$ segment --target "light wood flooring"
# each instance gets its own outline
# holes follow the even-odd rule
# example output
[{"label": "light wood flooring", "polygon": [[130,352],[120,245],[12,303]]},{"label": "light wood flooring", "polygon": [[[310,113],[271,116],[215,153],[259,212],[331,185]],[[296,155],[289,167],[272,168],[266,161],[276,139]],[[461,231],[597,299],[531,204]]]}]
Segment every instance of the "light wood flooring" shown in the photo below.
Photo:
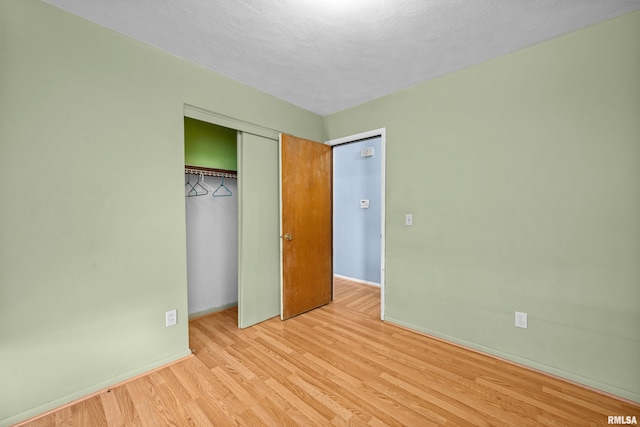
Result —
[{"label": "light wood flooring", "polygon": [[332,304],[283,322],[275,318],[244,330],[237,329],[237,310],[229,310],[194,320],[190,323],[190,340],[195,356],[28,423],[27,426],[229,426],[236,425],[259,426],[347,426],[428,426],[432,425],[523,426],[576,426],[607,425],[608,415],[634,415],[640,420],[640,407],[568,383],[530,370],[393,326],[379,320],[379,289],[336,279],[335,300]]}]

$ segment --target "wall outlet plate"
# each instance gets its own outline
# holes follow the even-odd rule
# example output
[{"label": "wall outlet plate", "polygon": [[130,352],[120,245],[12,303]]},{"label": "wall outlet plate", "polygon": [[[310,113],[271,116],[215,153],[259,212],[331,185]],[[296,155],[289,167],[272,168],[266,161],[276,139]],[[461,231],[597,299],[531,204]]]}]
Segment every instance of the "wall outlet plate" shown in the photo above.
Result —
[{"label": "wall outlet plate", "polygon": [[172,326],[177,324],[177,312],[174,308],[174,310],[168,311],[165,314],[166,323],[166,327]]},{"label": "wall outlet plate", "polygon": [[528,327],[527,313],[521,312],[515,312],[515,326],[519,328],[527,329]]}]

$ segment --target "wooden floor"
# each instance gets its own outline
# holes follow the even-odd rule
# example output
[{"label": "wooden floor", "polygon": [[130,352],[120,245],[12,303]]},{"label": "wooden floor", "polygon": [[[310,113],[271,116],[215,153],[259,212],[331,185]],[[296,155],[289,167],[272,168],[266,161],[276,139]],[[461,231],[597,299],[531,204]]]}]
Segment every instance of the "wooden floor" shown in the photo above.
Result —
[{"label": "wooden floor", "polygon": [[379,320],[379,288],[337,280],[333,304],[283,322],[275,318],[244,330],[237,329],[237,311],[230,310],[194,320],[190,324],[190,340],[196,356],[183,361],[26,424],[30,426],[227,426],[236,425],[259,426],[361,425],[376,426],[483,425],[502,426],[574,426],[607,425],[608,415],[634,415],[640,419],[640,408],[544,375],[399,328]]}]

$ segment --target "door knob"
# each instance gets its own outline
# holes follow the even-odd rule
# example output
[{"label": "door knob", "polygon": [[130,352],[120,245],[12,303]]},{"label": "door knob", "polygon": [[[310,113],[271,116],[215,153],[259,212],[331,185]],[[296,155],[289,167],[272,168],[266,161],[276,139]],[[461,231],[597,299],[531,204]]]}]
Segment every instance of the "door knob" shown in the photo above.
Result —
[{"label": "door knob", "polygon": [[290,234],[285,234],[284,238],[289,241],[293,240],[292,239],[292,235]]}]

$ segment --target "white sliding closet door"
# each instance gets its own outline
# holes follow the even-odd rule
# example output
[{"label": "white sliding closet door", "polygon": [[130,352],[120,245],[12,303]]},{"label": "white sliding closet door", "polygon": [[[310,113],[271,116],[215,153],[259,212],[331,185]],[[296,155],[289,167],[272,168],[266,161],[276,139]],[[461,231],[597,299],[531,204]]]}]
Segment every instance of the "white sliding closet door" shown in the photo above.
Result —
[{"label": "white sliding closet door", "polygon": [[238,131],[239,240],[238,269],[238,322],[240,329],[280,315],[280,276],[279,197],[278,140]]}]

